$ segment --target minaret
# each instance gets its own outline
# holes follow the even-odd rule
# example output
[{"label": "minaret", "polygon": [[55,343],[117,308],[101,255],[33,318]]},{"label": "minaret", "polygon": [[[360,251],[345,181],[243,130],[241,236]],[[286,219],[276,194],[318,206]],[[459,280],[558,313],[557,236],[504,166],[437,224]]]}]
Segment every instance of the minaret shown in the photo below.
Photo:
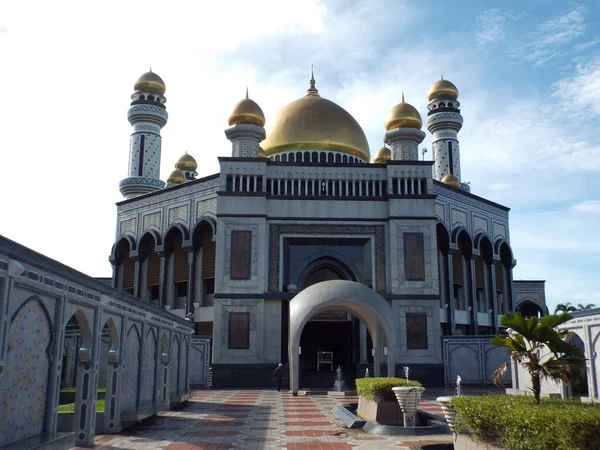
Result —
[{"label": "minaret", "polygon": [[160,173],[161,147],[161,130],[167,122],[168,116],[165,106],[166,100],[164,96],[166,88],[162,79],[150,70],[139,78],[134,86],[135,91],[131,97],[132,101],[131,106],[127,114],[129,121],[133,127],[130,144],[129,176],[120,182],[119,188],[124,198],[130,198],[152,192],[165,187],[165,183],[159,179]]},{"label": "minaret", "polygon": [[248,97],[248,89],[246,89],[246,97],[236,104],[233,111],[228,120],[230,127],[225,130],[226,138],[232,142],[232,157],[239,157],[256,158],[261,157],[259,143],[265,139],[266,133],[264,128],[265,118],[262,110],[259,105]]},{"label": "minaret", "polygon": [[405,102],[403,92],[401,102],[393,107],[390,112],[385,124],[386,131],[384,142],[391,148],[391,160],[418,161],[418,147],[425,137],[425,133],[420,130],[422,126],[422,120],[418,111],[411,105]]},{"label": "minaret", "polygon": [[433,178],[455,188],[461,188],[461,183],[459,143],[457,135],[463,124],[463,118],[460,112],[460,104],[457,100],[459,93],[455,85],[442,78],[435,82],[431,87],[428,93],[428,111],[427,127],[433,136],[432,146],[433,150],[434,167]]}]

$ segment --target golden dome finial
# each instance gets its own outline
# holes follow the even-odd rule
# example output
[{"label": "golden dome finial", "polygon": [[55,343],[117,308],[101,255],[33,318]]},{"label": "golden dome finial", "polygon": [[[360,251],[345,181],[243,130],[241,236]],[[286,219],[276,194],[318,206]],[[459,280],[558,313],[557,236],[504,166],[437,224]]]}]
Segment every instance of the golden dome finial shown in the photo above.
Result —
[{"label": "golden dome finial", "polygon": [[390,131],[399,128],[410,128],[421,129],[422,125],[422,119],[418,111],[411,105],[405,102],[404,92],[402,92],[401,102],[391,109],[385,124],[386,131]]},{"label": "golden dome finial", "polygon": [[441,181],[445,184],[456,189],[460,188],[460,182],[457,177],[452,174],[448,173]]},{"label": "golden dome finial", "polygon": [[229,126],[240,124],[251,124],[263,127],[265,123],[264,113],[257,103],[250,99],[249,97],[248,86],[246,89],[246,97],[236,104],[232,113],[228,119]]},{"label": "golden dome finial", "polygon": [[310,85],[308,90],[307,91],[307,95],[309,95],[320,96],[317,89],[316,90],[315,83],[313,66],[311,63],[311,76],[309,82]]},{"label": "golden dome finial", "polygon": [[167,184],[170,185],[181,184],[186,182],[185,174],[176,168],[170,175],[167,180]]},{"label": "golden dome finial", "polygon": [[379,149],[376,154],[373,160],[375,164],[381,164],[392,159],[392,155],[391,150],[387,147],[385,145]]},{"label": "golden dome finial", "polygon": [[196,160],[190,155],[186,151],[184,155],[180,157],[180,159],[175,163],[175,168],[183,172],[188,171],[196,171],[198,166]]},{"label": "golden dome finial", "polygon": [[164,81],[156,73],[152,72],[152,70],[150,67],[150,71],[142,75],[136,82],[134,86],[135,91],[148,89],[157,91],[164,95],[166,88]]},{"label": "golden dome finial", "polygon": [[454,84],[449,81],[444,79],[442,74],[441,78],[432,85],[428,93],[428,100],[431,101],[437,98],[445,98],[453,100],[457,100],[459,93],[457,88]]}]

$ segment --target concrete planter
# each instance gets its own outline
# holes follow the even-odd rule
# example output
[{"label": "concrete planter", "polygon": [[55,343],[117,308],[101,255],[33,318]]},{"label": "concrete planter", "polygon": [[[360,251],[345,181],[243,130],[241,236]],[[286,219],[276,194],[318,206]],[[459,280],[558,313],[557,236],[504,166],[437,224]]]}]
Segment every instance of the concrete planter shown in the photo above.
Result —
[{"label": "concrete planter", "polygon": [[403,413],[397,401],[382,401],[378,402],[374,400],[367,399],[360,395],[357,413],[363,419],[383,425],[403,426]]},{"label": "concrete planter", "polygon": [[451,401],[453,397],[449,396],[444,396],[436,398],[436,402],[437,402],[441,405],[444,415],[449,427],[453,434],[455,435],[454,424],[456,413],[455,409],[451,406]]},{"label": "concrete planter", "polygon": [[422,394],[426,390],[422,387],[400,386],[402,387],[393,387],[392,389],[402,410],[404,417],[404,427],[412,427],[416,426],[416,416],[417,410]]}]

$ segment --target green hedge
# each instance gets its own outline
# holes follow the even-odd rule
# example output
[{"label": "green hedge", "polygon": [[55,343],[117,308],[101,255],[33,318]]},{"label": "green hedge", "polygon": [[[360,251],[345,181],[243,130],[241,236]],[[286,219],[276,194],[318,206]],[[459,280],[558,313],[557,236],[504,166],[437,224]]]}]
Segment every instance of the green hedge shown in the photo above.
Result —
[{"label": "green hedge", "polygon": [[[398,378],[393,378],[379,377],[377,378],[364,378],[356,379],[357,394],[362,396],[367,399],[378,401],[396,401],[396,397],[392,390],[392,387],[407,385],[406,379]],[[418,387],[422,385],[417,380],[409,380],[408,386]]]},{"label": "green hedge", "polygon": [[545,450],[549,449],[564,450],[579,450],[596,449],[600,448],[600,405],[553,399],[542,399],[540,405],[536,405],[533,396],[501,395],[489,395],[473,397],[453,397],[452,404],[457,411],[456,422],[456,431],[470,434],[475,440],[491,443],[495,443],[512,450]]}]

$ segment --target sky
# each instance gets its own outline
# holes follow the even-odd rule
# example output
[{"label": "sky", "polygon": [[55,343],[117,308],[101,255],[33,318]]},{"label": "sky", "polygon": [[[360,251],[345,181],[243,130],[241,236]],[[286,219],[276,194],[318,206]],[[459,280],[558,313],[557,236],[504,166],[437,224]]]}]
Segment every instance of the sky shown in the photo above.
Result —
[{"label": "sky", "polygon": [[[459,88],[464,127],[460,132],[462,180],[470,182],[472,193],[510,207],[510,239],[516,261],[514,279],[546,279],[547,303],[552,311],[556,303],[600,303],[599,277],[600,225],[600,2],[539,1],[373,0],[366,1],[272,0],[206,2],[106,1],[102,2],[26,1],[7,0],[0,3],[0,175],[1,185],[0,234],[95,277],[112,275],[108,257],[115,239],[116,203],[122,199],[117,183],[127,176],[130,127],[126,117],[135,80],[150,67],[165,80],[169,121],[163,130],[161,177],[166,180],[178,158],[187,151],[199,162],[199,177],[218,172],[217,156],[231,156],[231,147],[223,132],[234,104],[248,91],[265,112],[267,133],[277,110],[305,93],[312,63],[320,94],[344,107],[358,120],[367,136],[373,155],[382,144],[386,116],[402,95],[426,117],[427,90],[442,74]],[[421,147],[432,148],[429,132]]]}]

